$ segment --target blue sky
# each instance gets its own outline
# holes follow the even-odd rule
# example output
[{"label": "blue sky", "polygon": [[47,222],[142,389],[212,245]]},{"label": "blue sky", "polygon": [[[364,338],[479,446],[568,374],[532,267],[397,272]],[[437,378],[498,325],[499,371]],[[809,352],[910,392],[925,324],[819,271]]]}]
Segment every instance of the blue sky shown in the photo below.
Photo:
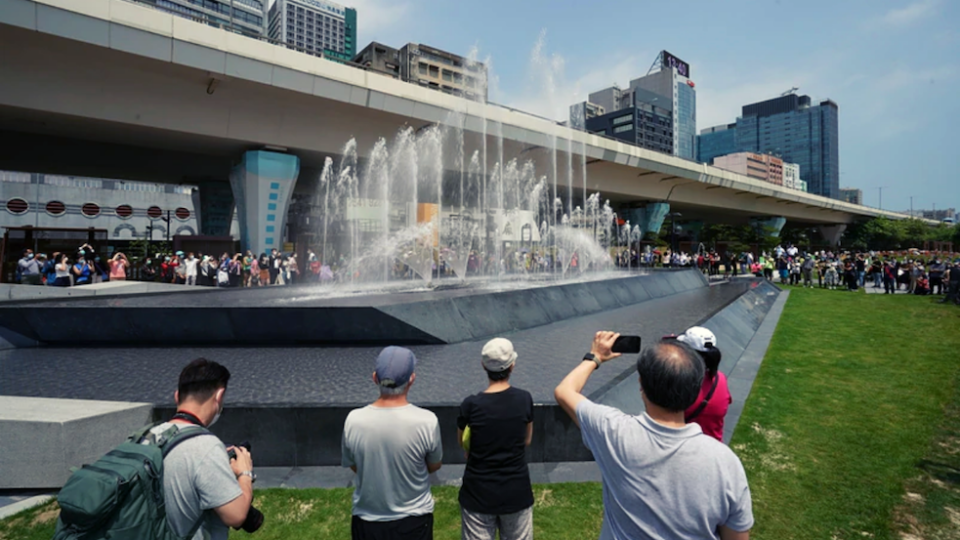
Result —
[{"label": "blue sky", "polygon": [[791,2],[786,0],[658,1],[639,0],[572,2],[537,0],[470,2],[446,0],[356,0],[351,4],[358,9],[359,47],[374,40],[398,47],[408,42],[419,42],[464,55],[474,48],[480,60],[490,59],[495,77],[490,100],[562,120],[568,105],[595,90],[645,74],[659,51],[664,48],[689,63],[697,87],[698,129],[734,121],[742,105],[777,96],[795,86],[815,100],[829,98],[840,104],[841,185],[863,188],[866,205],[878,206],[878,187],[883,187],[883,208],[908,210],[912,195],[914,208],[960,207],[960,145],[956,126],[960,113],[960,0],[850,0]]}]

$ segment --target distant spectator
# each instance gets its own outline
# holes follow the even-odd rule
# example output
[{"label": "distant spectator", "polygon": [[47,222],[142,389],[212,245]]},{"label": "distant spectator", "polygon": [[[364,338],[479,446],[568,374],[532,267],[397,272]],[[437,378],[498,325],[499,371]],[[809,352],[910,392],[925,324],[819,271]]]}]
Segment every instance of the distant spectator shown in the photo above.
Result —
[{"label": "distant spectator", "polygon": [[62,255],[58,252],[53,252],[52,257],[45,261],[41,270],[44,281],[47,286],[55,286],[56,278],[56,267],[60,260]]},{"label": "distant spectator", "polygon": [[152,282],[156,281],[157,275],[157,271],[155,267],[151,258],[147,257],[143,263],[140,268],[140,279],[143,281]]},{"label": "distant spectator", "polygon": [[110,281],[121,281],[126,280],[127,274],[127,269],[129,268],[130,264],[125,254],[118,251],[109,262],[110,268]]},{"label": "distant spectator", "polygon": [[23,257],[18,261],[17,268],[17,274],[19,283],[29,285],[41,285],[41,265],[36,259],[34,255],[33,250],[28,248],[23,251]]},{"label": "distant spectator", "polygon": [[434,413],[410,404],[406,396],[415,380],[416,357],[409,349],[391,346],[384,349],[378,356],[372,382],[379,387],[380,397],[370,405],[350,412],[345,422],[342,440],[342,464],[356,472],[351,527],[353,540],[431,540],[433,536],[433,520],[434,502],[430,490],[429,475],[441,468],[442,452],[439,423]]},{"label": "distant spectator", "polygon": [[76,286],[91,284],[93,280],[94,270],[91,263],[81,256],[77,260],[71,269],[73,276],[73,281]]},{"label": "distant spectator", "polygon": [[193,252],[190,252],[184,261],[185,275],[185,284],[189,286],[194,286],[197,284],[198,268],[198,261]]},{"label": "distant spectator", "polygon": [[55,266],[55,279],[53,285],[57,287],[67,287],[71,286],[71,279],[70,275],[71,267],[69,257],[65,254],[58,254],[58,260]]}]

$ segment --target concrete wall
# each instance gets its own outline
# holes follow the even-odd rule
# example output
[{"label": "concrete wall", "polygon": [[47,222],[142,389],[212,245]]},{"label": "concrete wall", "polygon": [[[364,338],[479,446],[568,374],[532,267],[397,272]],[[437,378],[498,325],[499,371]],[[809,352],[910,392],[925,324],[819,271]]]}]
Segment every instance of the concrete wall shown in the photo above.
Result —
[{"label": "concrete wall", "polygon": [[124,441],[129,434],[150,422],[153,408],[151,404],[0,396],[0,441],[4,441],[0,457],[0,489],[60,488],[71,473],[70,468],[92,463],[114,447]]}]

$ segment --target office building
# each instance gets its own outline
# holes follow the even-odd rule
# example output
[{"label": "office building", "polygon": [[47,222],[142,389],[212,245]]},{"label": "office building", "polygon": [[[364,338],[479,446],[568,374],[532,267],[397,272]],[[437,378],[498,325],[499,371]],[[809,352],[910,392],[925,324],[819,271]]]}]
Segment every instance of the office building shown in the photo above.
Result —
[{"label": "office building", "polygon": [[289,47],[310,54],[343,63],[349,62],[356,55],[357,14],[355,9],[323,0],[275,0],[270,8],[268,34],[271,39],[284,43]]},{"label": "office building", "polygon": [[839,199],[852,204],[863,205],[863,194],[862,190],[854,188],[841,188],[839,192]]},{"label": "office building", "polygon": [[814,106],[809,96],[800,96],[792,93],[770,100],[744,106],[736,125],[737,150],[741,152],[767,153],[779,156],[785,161],[799,164],[812,193],[832,198],[840,198],[839,182],[838,107],[833,101],[825,100]]},{"label": "office building", "polygon": [[377,42],[371,42],[352,59],[353,63],[364,66],[372,71],[391,76],[400,79],[400,50]]},{"label": "office building", "polygon": [[769,155],[744,152],[715,157],[713,166],[776,185],[784,186],[784,162],[779,158]]},{"label": "office building", "polygon": [[783,162],[783,187],[790,189],[800,189],[800,184],[802,181],[800,175],[800,168],[798,164]]},{"label": "office building", "polygon": [[487,101],[487,66],[483,63],[470,60],[464,57],[422,44],[409,43],[398,50],[376,42],[372,42],[353,58],[353,62],[379,72],[399,78],[404,81],[469,99]]},{"label": "office building", "polygon": [[[689,79],[691,67],[666,51],[661,51],[649,74],[631,81],[628,88],[622,89],[615,85],[589,94],[587,101],[571,106],[570,126],[582,126],[589,131],[607,133],[635,144],[692,160],[696,160],[696,96],[694,83]],[[634,115],[635,136],[631,139],[624,118],[628,115]],[[623,120],[615,128],[605,122],[614,119]],[[669,126],[659,125],[662,118],[668,118]],[[663,137],[669,137],[668,149],[664,148]],[[642,109],[644,113],[641,119],[636,112]],[[591,123],[590,113],[596,114]]]},{"label": "office building", "polygon": [[259,38],[265,35],[265,0],[142,0],[147,3],[155,6],[165,11],[220,27],[239,32],[246,35]]},{"label": "office building", "polygon": [[[635,101],[628,107],[623,107],[622,103],[619,110],[590,118],[585,120],[585,129],[589,132],[619,139],[644,148],[672,155],[674,149],[673,126],[673,115],[671,110],[640,101]],[[598,106],[595,110],[602,111],[602,107]],[[636,99],[636,94],[631,94],[632,99]]]},{"label": "office building", "polygon": [[717,157],[737,152],[736,133],[736,123],[705,128],[697,137],[697,161],[703,163],[713,163],[713,159]]}]

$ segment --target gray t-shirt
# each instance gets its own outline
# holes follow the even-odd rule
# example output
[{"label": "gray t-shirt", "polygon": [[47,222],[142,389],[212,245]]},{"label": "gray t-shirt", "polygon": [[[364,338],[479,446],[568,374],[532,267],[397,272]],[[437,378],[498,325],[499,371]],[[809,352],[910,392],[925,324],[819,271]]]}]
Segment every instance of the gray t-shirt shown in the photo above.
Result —
[{"label": "gray t-shirt", "polygon": [[691,423],[680,429],[667,427],[655,422],[645,413],[639,416],[630,416],[617,409],[583,400],[577,407],[576,412],[585,445],[590,449],[602,473],[603,485],[604,519],[600,540],[675,539],[719,539],[718,526],[724,525],[736,531],[747,531],[753,527],[752,503],[746,476],[740,460],[727,446],[703,434],[699,425]]},{"label": "gray t-shirt", "polygon": [[[174,531],[181,536],[186,536],[199,519],[203,519],[204,523],[192,539],[196,540],[224,540],[228,538],[229,529],[213,510],[230,502],[243,494],[230,465],[225,446],[215,435],[201,435],[182,442],[164,458],[164,489],[167,519]],[[175,424],[180,430],[199,429],[193,426]],[[171,425],[163,424],[153,429],[162,431]]]},{"label": "gray t-shirt", "polygon": [[435,505],[430,491],[427,463],[435,464],[442,461],[442,450],[438,420],[433,412],[409,404],[403,407],[389,408],[367,406],[350,412],[345,423],[342,441],[342,466],[357,468],[353,498],[353,514],[367,522],[391,521],[432,513]]}]

